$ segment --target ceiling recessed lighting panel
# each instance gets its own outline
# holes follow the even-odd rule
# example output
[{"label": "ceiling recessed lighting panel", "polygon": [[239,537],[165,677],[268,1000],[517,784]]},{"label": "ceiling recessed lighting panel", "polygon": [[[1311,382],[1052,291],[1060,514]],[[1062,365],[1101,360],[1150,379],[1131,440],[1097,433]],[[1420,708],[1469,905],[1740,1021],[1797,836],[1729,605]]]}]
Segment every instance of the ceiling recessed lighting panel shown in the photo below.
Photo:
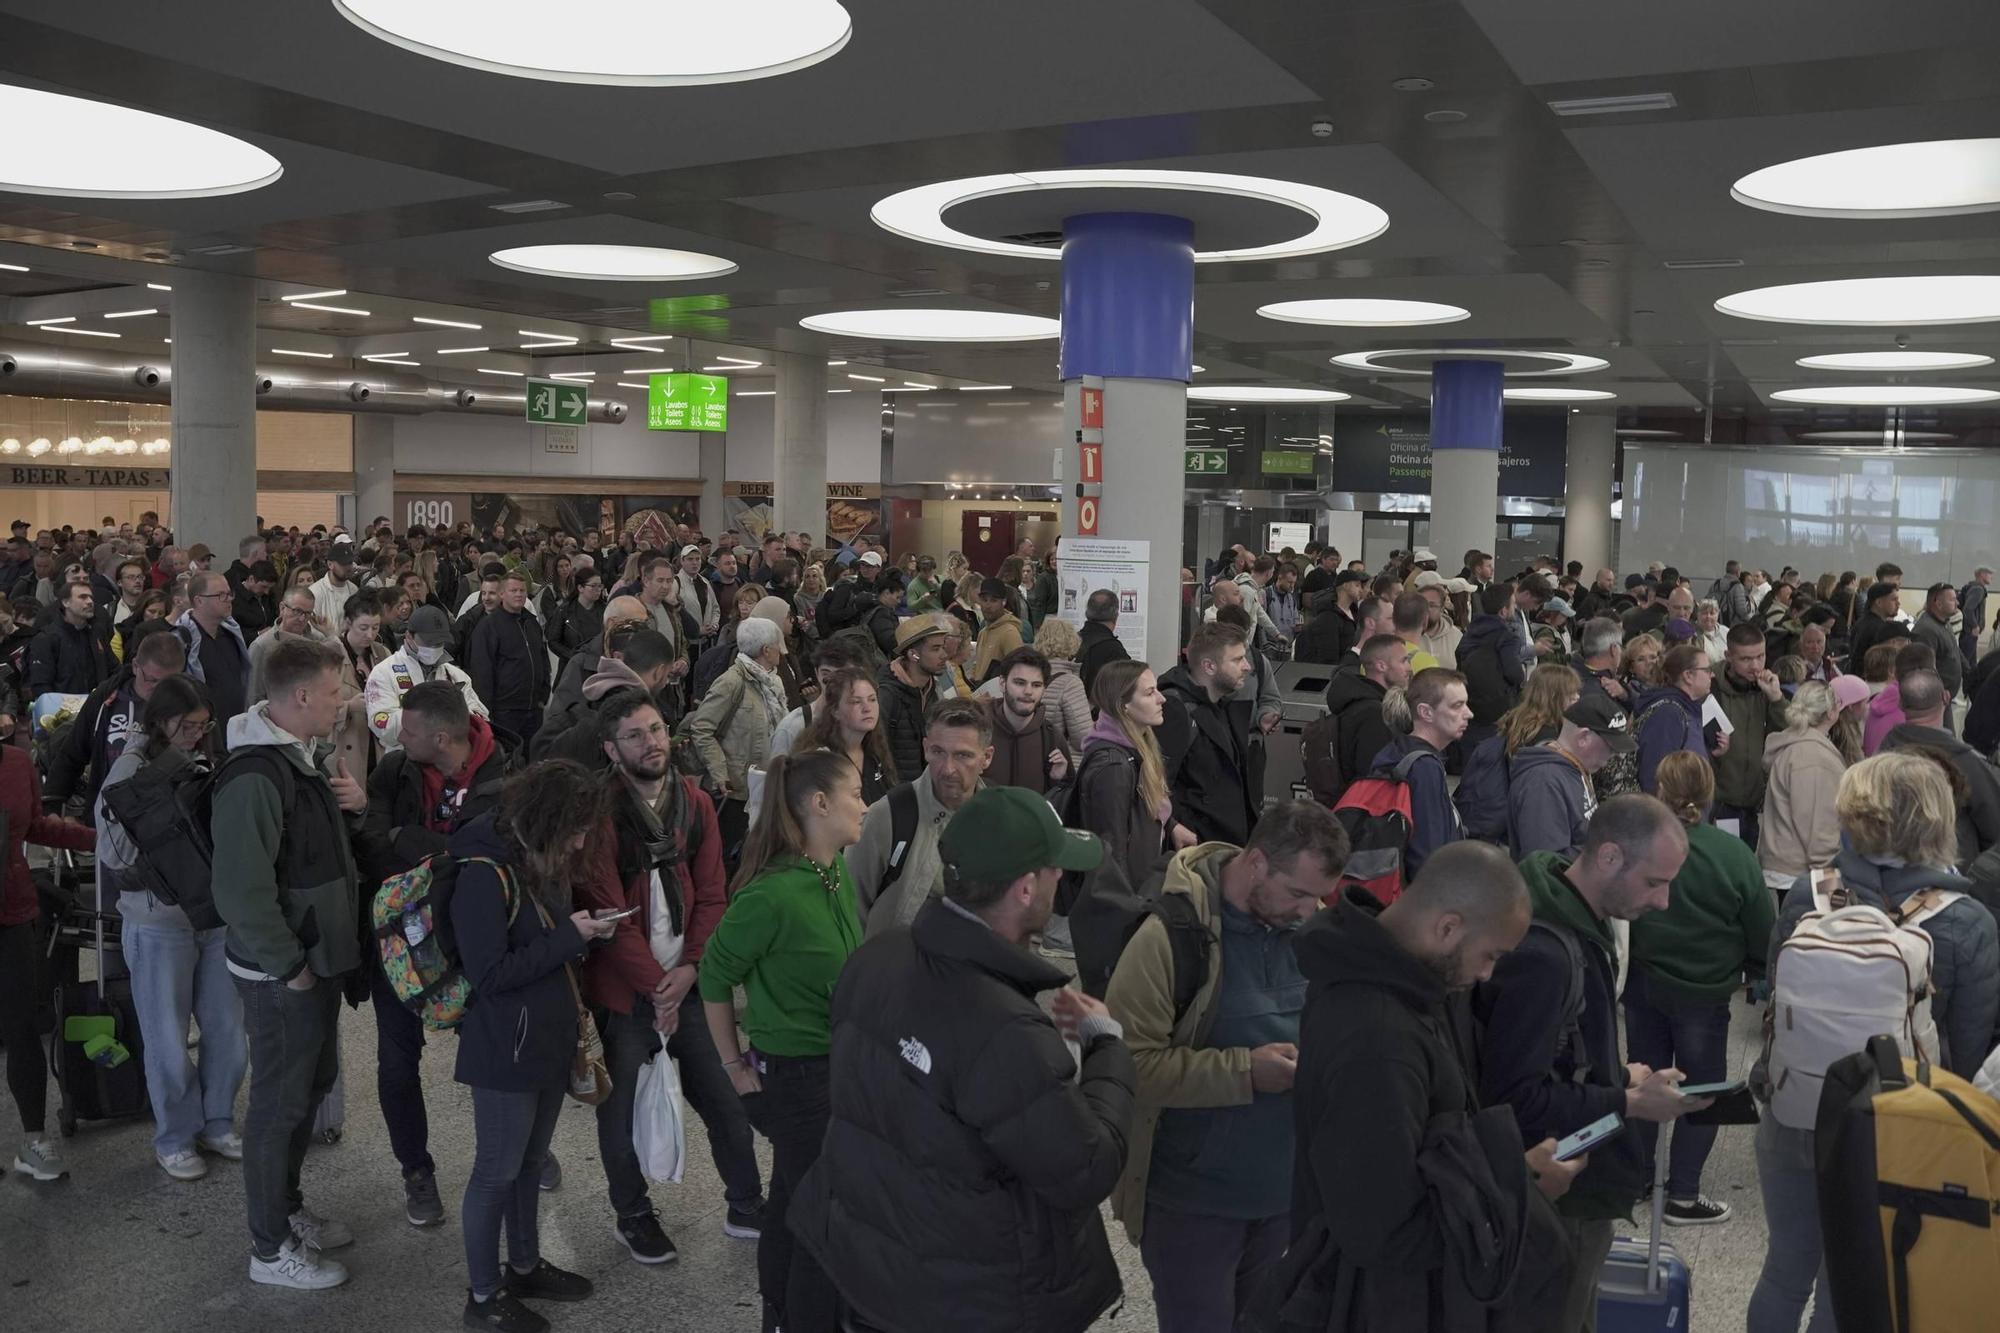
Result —
[{"label": "ceiling recessed lighting panel", "polygon": [[[1488,360],[1524,367],[1503,371],[1507,379],[1558,376],[1604,369],[1609,364],[1605,359],[1578,353],[1507,348],[1499,349],[1403,348],[1337,354],[1329,360],[1335,365],[1377,374],[1428,376],[1434,362],[1449,360]],[[1395,361],[1414,361],[1414,365],[1389,364]]]},{"label": "ceiling recessed lighting panel", "polygon": [[597,244],[553,244],[509,248],[491,253],[490,262],[511,270],[543,276],[594,281],[658,282],[720,277],[737,271],[737,264],[715,256],[662,247]]},{"label": "ceiling recessed lighting panel", "polygon": [[1575,402],[1614,399],[1615,392],[1607,390],[1543,386],[1529,387],[1505,388],[1502,393],[1503,399],[1512,401]]},{"label": "ceiling recessed lighting panel", "polygon": [[669,86],[737,82],[780,75],[815,65],[842,50],[851,35],[851,17],[835,0],[730,0],[729,4],[708,6],[643,0],[568,0],[558,15],[531,0],[334,0],[335,10],[370,34],[423,56],[489,72],[560,82],[631,86]]},{"label": "ceiling recessed lighting panel", "polygon": [[1735,293],[1714,302],[1720,313],[1760,321],[1855,326],[1911,326],[1961,324],[2000,320],[2000,275],[1917,275],[1833,280],[1766,287]]},{"label": "ceiling recessed lighting panel", "polygon": [[1060,325],[1057,319],[1006,312],[928,308],[905,309],[836,311],[804,318],[799,323],[808,330],[835,335],[894,341],[986,342],[1023,342],[1059,337]]},{"label": "ceiling recessed lighting panel", "polygon": [[1889,144],[1832,152],[1777,164],[1743,176],[1731,187],[1732,198],[1751,207],[1790,215],[1837,218],[1884,219],[1948,216],[2000,210],[2000,138],[1977,138]]},{"label": "ceiling recessed lighting panel", "polygon": [[436,317],[412,316],[413,322],[430,325],[471,330],[479,330],[482,326],[476,323],[451,320]]},{"label": "ceiling recessed lighting panel", "polygon": [[0,122],[24,129],[11,136],[5,158],[0,160],[0,191],[73,197],[157,199],[219,196],[256,189],[279,179],[284,167],[273,155],[241,139],[180,120],[90,99],[0,84]]},{"label": "ceiling recessed lighting panel", "polygon": [[1885,373],[1916,371],[1967,369],[1993,364],[1994,358],[1983,354],[1910,350],[1826,354],[1800,358],[1796,363],[1802,367],[1817,369]]},{"label": "ceiling recessed lighting panel", "polygon": [[1267,319],[1304,324],[1370,328],[1419,326],[1451,323],[1469,319],[1470,311],[1448,304],[1414,300],[1361,298],[1338,298],[1289,301],[1266,305],[1258,309],[1257,314]]},{"label": "ceiling recessed lighting panel", "polygon": [[1351,395],[1334,390],[1252,385],[1217,385],[1188,389],[1187,400],[1198,402],[1288,404],[1340,402],[1349,400]]},{"label": "ceiling recessed lighting panel", "polygon": [[1360,244],[1384,233],[1390,224],[1386,212],[1366,200],[1323,188],[1269,178],[1216,173],[1144,169],[1091,168],[1002,174],[962,179],[918,187],[884,198],[871,209],[871,218],[884,229],[908,239],[980,253],[1043,260],[1059,260],[1061,249],[981,237],[948,226],[942,216],[957,205],[995,196],[1045,191],[1108,190],[1176,191],[1229,195],[1291,208],[1313,219],[1309,230],[1293,240],[1232,250],[1196,251],[1195,263],[1274,259],[1314,254]]},{"label": "ceiling recessed lighting panel", "polygon": [[1982,389],[1956,386],[1859,385],[1855,386],[1820,386],[1776,391],[1770,395],[1775,401],[1826,405],[1862,406],[1941,406],[1980,403],[2000,400],[2000,390]]}]

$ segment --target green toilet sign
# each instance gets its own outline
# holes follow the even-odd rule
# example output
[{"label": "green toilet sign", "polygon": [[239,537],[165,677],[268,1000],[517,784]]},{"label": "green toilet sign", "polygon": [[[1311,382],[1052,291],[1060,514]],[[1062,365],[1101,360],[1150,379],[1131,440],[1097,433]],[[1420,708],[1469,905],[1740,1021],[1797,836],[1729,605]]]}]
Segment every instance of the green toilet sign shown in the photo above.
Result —
[{"label": "green toilet sign", "polygon": [[1185,451],[1185,475],[1219,475],[1227,472],[1229,463],[1227,451],[1219,449],[1191,449]]},{"label": "green toilet sign", "polygon": [[1307,451],[1263,451],[1261,457],[1261,471],[1265,474],[1277,474],[1309,476],[1314,474],[1315,453]]},{"label": "green toilet sign", "polygon": [[584,425],[587,419],[588,386],[564,381],[531,378],[527,383],[525,418],[530,423],[556,425]]},{"label": "green toilet sign", "polygon": [[723,432],[727,429],[728,383],[727,377],[688,373],[661,373],[650,375],[648,383],[647,429],[656,430]]}]

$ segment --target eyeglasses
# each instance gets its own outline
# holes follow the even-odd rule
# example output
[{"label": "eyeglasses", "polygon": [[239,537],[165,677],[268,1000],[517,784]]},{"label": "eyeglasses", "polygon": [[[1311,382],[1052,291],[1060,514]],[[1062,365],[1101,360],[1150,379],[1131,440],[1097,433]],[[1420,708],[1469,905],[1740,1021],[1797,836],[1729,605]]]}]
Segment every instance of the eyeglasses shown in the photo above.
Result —
[{"label": "eyeglasses", "polygon": [[616,734],[613,739],[620,744],[637,744],[650,739],[663,739],[669,736],[669,730],[664,723],[656,723],[644,730],[627,731]]},{"label": "eyeglasses", "polygon": [[198,736],[208,735],[214,728],[215,722],[212,718],[197,725],[186,720],[178,722],[176,728],[180,734],[192,734]]}]

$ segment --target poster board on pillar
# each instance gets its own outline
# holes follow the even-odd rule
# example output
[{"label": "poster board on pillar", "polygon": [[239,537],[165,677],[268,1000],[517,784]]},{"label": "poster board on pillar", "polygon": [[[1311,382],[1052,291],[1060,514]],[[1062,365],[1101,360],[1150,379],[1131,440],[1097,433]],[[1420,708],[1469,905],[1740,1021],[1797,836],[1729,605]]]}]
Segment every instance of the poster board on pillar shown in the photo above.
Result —
[{"label": "poster board on pillar", "polygon": [[1117,595],[1119,606],[1116,634],[1134,660],[1147,661],[1147,606],[1150,587],[1150,542],[1143,540],[1120,540],[1076,536],[1063,539],[1056,568],[1060,593],[1059,618],[1081,631],[1087,599],[1095,591],[1108,590]]}]

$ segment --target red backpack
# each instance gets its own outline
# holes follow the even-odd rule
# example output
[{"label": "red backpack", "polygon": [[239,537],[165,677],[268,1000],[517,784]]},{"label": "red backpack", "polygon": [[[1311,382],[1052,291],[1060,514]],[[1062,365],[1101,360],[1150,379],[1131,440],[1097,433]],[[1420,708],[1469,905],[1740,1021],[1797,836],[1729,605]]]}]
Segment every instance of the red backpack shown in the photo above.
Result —
[{"label": "red backpack", "polygon": [[1358,884],[1386,906],[1394,901],[1405,888],[1405,854],[1414,823],[1408,775],[1418,760],[1439,758],[1435,753],[1417,750],[1401,757],[1392,768],[1380,767],[1350,783],[1333,810],[1348,835],[1352,849],[1339,880],[1340,888]]}]

